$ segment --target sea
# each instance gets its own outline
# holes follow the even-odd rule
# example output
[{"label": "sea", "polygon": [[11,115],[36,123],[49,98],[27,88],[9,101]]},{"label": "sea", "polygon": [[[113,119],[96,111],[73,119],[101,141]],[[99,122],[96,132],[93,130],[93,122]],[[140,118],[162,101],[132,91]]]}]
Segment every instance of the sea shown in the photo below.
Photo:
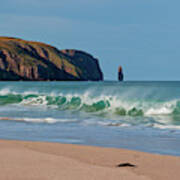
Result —
[{"label": "sea", "polygon": [[26,82],[23,81],[19,82],[0,82],[0,139],[17,140],[35,141],[56,142],[65,143],[106,147],[122,148],[160,154],[180,156],[180,82],[151,82],[131,81],[119,82],[115,81],[89,82]]}]

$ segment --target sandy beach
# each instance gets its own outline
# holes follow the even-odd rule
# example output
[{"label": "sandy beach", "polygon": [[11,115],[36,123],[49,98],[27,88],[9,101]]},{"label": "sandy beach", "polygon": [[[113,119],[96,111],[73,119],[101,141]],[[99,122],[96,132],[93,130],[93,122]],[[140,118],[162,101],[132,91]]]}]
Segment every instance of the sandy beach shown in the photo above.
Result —
[{"label": "sandy beach", "polygon": [[[114,180],[118,179],[127,180],[165,180],[171,179],[172,180],[178,180],[180,177],[180,173],[179,169],[180,165],[180,157],[167,156],[151,154],[121,149],[105,148],[64,144],[55,143],[37,142],[14,141],[4,140],[0,140],[0,157],[1,161],[0,166],[0,179],[5,180],[22,180],[27,179],[36,180],[72,180],[81,179],[94,180],[98,179],[108,180],[112,179]],[[129,167],[127,163],[130,165],[136,165],[133,167]],[[122,167],[118,167],[121,163]],[[124,168],[122,164],[126,164]]]}]

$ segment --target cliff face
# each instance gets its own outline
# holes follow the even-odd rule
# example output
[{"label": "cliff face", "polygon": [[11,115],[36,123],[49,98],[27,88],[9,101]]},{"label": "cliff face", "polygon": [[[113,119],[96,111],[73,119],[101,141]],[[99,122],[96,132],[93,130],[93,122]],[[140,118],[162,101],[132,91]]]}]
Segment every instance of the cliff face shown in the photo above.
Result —
[{"label": "cliff face", "polygon": [[90,55],[84,52],[75,50],[59,50],[49,45],[42,43],[38,42],[26,41],[19,39],[14,38],[0,37],[0,80],[31,80],[38,81],[43,80],[56,80],[58,81],[63,80],[67,81],[68,80],[89,80],[96,81],[103,80],[103,75],[100,69],[100,67],[97,59]]}]

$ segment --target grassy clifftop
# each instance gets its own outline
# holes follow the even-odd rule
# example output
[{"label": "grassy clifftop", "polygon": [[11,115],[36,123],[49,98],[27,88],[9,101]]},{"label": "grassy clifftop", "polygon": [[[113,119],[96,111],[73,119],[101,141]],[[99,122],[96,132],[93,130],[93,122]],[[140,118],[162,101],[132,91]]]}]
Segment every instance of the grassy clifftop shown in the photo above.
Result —
[{"label": "grassy clifftop", "polygon": [[82,51],[70,50],[59,50],[54,47],[41,42],[27,41],[21,39],[9,37],[0,37],[0,80],[95,80],[93,81],[99,80],[103,80],[103,75],[100,69],[99,64],[97,59],[93,58],[94,57]]}]

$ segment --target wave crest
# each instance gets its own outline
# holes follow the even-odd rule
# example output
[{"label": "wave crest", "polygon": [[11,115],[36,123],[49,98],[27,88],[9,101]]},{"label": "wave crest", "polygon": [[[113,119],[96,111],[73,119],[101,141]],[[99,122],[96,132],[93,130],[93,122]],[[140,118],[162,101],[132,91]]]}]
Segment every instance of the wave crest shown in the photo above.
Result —
[{"label": "wave crest", "polygon": [[85,93],[80,95],[78,94],[42,94],[30,92],[20,93],[11,92],[7,90],[0,94],[0,105],[15,104],[30,106],[42,106],[54,108],[61,110],[72,110],[83,111],[89,113],[94,113],[103,112],[112,114],[118,116],[143,116],[166,115],[180,115],[180,100],[176,100],[160,102],[155,101],[139,100],[126,99],[126,100],[122,99],[121,96],[109,96],[105,95],[97,96],[92,96],[91,94]]}]

